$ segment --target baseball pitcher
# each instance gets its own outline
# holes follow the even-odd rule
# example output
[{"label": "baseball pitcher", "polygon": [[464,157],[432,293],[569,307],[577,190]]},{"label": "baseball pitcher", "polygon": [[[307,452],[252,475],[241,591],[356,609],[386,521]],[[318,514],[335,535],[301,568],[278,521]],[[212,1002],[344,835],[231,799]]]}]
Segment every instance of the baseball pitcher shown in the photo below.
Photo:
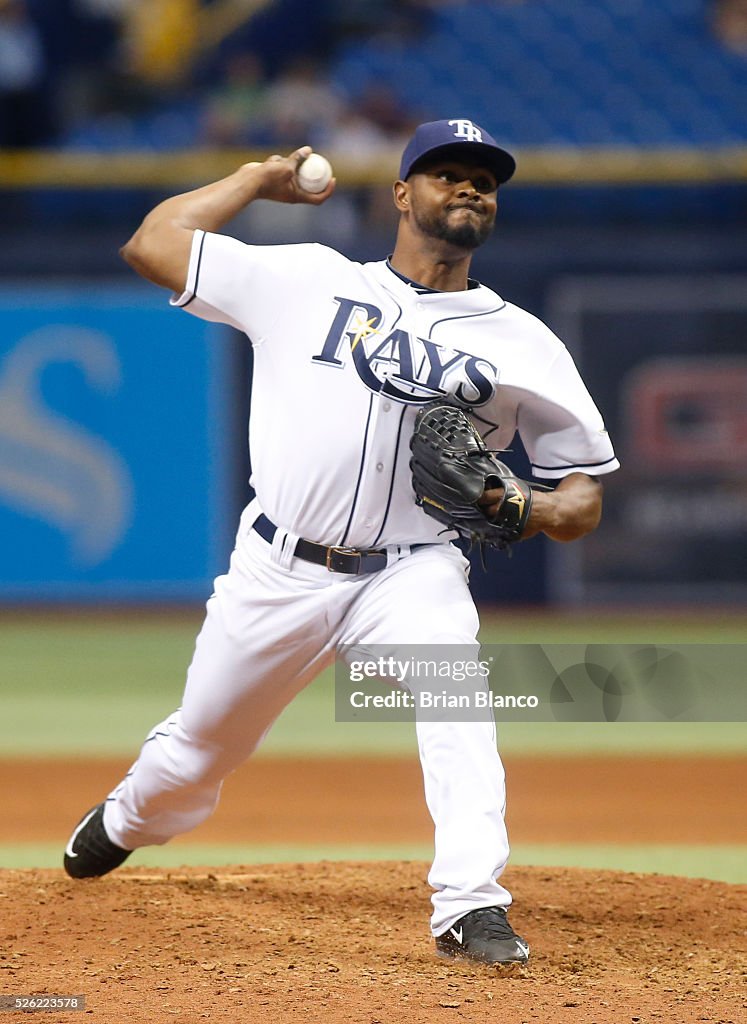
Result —
[{"label": "baseball pitcher", "polygon": [[[121,254],[140,275],[172,292],[171,305],[189,314],[231,325],[247,335],[255,353],[249,440],[256,498],[243,510],[228,571],[217,579],[188,673],[182,706],[152,730],[127,776],[76,826],[65,852],[64,867],[73,878],[104,875],[139,847],[165,842],[203,822],[216,808],[223,779],[253,753],[280,712],[343,648],[373,645],[452,644],[477,648],[478,617],[467,583],[468,562],[453,541],[462,536],[502,547],[542,533],[557,541],[572,541],[597,527],[603,499],[599,477],[619,467],[599,413],[564,345],[543,323],[468,276],[472,254],[494,230],[499,188],[512,177],[516,162],[482,127],[462,118],[422,123],[405,149],[392,196],[400,219],[393,254],[384,261],[361,264],[319,244],[256,246],[219,233],[224,225],[256,199],[317,205],[331,199],[334,179],[319,193],[303,191],[297,174],[310,148],[242,166],[226,179],[163,201],[147,216]],[[439,721],[416,722],[426,801],[436,827],[431,927],[438,955],[496,964],[526,963],[530,950],[506,919],[512,896],[499,882],[510,852],[504,822],[505,782],[493,721]],[[490,453],[507,449],[517,429],[543,489],[530,488]]]}]

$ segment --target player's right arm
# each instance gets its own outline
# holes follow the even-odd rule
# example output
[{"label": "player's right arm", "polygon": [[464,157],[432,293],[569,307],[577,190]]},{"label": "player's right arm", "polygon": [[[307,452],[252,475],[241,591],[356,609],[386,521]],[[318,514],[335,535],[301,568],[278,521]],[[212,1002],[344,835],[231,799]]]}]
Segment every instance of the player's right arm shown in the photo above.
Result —
[{"label": "player's right arm", "polygon": [[311,152],[310,147],[303,147],[287,157],[273,156],[261,163],[247,163],[226,178],[186,193],[164,200],[149,213],[133,236],[120,250],[123,258],[139,275],[178,294],[184,290],[187,279],[194,230],[216,232],[254,200],[259,198],[288,203],[304,202],[317,205],[325,201],[334,192],[335,178],[322,193],[313,194],[303,191],[296,182],[295,173],[300,163]]}]

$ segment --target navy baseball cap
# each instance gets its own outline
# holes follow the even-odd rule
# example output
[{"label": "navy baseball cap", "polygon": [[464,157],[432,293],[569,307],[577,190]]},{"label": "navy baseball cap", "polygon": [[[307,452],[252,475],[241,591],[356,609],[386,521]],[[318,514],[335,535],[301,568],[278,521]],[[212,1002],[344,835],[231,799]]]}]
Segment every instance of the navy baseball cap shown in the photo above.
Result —
[{"label": "navy baseball cap", "polygon": [[453,156],[455,160],[468,155],[477,159],[494,173],[499,184],[509,181],[517,165],[510,153],[500,147],[489,133],[469,120],[462,118],[429,122],[419,125],[403,153],[399,176],[400,180],[406,180],[412,172],[416,164],[426,157],[437,158]]}]

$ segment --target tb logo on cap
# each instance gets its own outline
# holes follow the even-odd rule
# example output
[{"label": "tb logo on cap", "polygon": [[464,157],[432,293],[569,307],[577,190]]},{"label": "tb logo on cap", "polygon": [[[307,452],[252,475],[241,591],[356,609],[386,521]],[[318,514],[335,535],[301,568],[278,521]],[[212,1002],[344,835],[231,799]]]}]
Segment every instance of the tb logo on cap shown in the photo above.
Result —
[{"label": "tb logo on cap", "polygon": [[448,122],[449,126],[457,126],[454,136],[469,142],[473,142],[482,143],[482,133],[480,129],[473,124],[470,120],[462,119],[455,119]]}]

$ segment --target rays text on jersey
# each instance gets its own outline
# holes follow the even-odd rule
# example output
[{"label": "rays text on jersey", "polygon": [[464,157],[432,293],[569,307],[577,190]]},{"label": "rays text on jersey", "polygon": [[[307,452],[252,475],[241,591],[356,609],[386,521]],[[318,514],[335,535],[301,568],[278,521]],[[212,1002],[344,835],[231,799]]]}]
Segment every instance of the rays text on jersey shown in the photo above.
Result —
[{"label": "rays text on jersey", "polygon": [[321,351],[311,358],[314,363],[340,368],[345,364],[345,354],[349,352],[359,378],[370,390],[406,404],[424,404],[447,394],[462,405],[473,407],[485,404],[493,396],[498,376],[497,367],[482,357],[454,348],[442,346],[430,339],[420,337],[400,327],[385,328],[383,312],[375,304],[335,295],[337,309]]}]

